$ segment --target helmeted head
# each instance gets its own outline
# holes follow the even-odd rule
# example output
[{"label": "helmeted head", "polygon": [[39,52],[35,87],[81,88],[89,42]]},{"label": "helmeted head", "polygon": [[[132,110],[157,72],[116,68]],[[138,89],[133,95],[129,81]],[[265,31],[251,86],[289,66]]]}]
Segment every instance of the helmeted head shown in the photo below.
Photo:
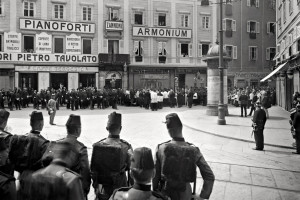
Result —
[{"label": "helmeted head", "polygon": [[171,113],[167,115],[166,116],[166,121],[164,122],[166,125],[169,133],[172,138],[177,137],[182,137],[182,125],[181,121],[179,117],[176,113]]},{"label": "helmeted head", "polygon": [[32,128],[32,130],[41,131],[43,129],[44,121],[42,112],[33,111],[30,115],[30,124]]},{"label": "helmeted head", "polygon": [[70,114],[69,118],[66,124],[67,131],[68,135],[72,135],[76,137],[79,137],[81,133],[81,119],[79,115]]},{"label": "helmeted head", "polygon": [[108,120],[106,129],[111,133],[119,134],[122,127],[122,115],[119,113],[114,112],[112,113],[108,116]]},{"label": "helmeted head", "polygon": [[6,128],[7,123],[10,113],[4,109],[0,109],[0,130],[4,130],[5,126]]},{"label": "helmeted head", "polygon": [[147,183],[151,182],[151,181],[155,174],[154,166],[154,162],[151,149],[146,147],[141,147],[135,149],[131,158],[131,162],[130,167],[131,171],[131,175],[135,181],[134,182],[147,184]]}]

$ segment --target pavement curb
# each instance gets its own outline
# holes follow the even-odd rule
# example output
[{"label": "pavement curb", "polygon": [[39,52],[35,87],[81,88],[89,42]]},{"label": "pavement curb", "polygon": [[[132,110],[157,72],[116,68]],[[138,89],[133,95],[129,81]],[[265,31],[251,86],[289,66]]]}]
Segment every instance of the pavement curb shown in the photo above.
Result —
[{"label": "pavement curb", "polygon": [[[234,137],[226,136],[215,133],[210,132],[198,129],[190,126],[186,124],[182,124],[186,127],[193,130],[201,132],[212,135],[219,137],[235,140],[245,142],[251,143],[255,143],[255,141],[243,139]],[[294,149],[296,148],[288,146],[280,145],[265,143],[264,144],[264,145],[269,146],[280,148],[291,149],[295,150]]]}]

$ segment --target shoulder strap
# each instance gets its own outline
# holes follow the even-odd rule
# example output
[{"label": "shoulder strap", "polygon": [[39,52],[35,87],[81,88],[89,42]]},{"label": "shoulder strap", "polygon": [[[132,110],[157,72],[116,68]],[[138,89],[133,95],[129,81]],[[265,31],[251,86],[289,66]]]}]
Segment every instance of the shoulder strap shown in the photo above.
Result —
[{"label": "shoulder strap", "polygon": [[158,192],[154,191],[152,191],[152,195],[157,198],[164,200],[167,200],[170,199],[166,196]]},{"label": "shoulder strap", "polygon": [[124,143],[130,147],[132,146],[126,141],[122,139],[119,140],[123,143]]},{"label": "shoulder strap", "polygon": [[160,146],[167,143],[171,142],[171,140],[168,140],[168,141],[158,144],[157,148],[158,150]]}]

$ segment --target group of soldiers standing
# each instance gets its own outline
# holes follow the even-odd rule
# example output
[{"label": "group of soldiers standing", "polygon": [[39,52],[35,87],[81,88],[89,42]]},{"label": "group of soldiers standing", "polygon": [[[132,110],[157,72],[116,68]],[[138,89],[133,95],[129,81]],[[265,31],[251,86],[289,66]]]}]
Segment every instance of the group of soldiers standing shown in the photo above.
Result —
[{"label": "group of soldiers standing", "polygon": [[[4,109],[0,109],[0,195],[1,199],[41,200],[86,200],[92,183],[97,200],[118,199],[157,199],[190,200],[195,195],[196,181],[196,167],[198,166],[203,179],[203,185],[199,199],[208,199],[212,191],[214,182],[214,174],[198,148],[192,144],[185,141],[182,132],[182,125],[181,121],[176,113],[167,114],[165,123],[166,127],[172,140],[159,144],[153,158],[151,149],[144,147],[134,149],[128,142],[120,138],[122,127],[122,118],[121,114],[114,112],[109,115],[107,125],[108,137],[93,144],[91,163],[89,161],[86,146],[77,140],[81,133],[81,116],[71,114],[66,124],[67,136],[57,141],[49,141],[41,135],[44,123],[42,112],[33,111],[30,118],[31,131],[24,135],[13,135],[5,130],[10,113]],[[194,181],[193,192],[191,185]],[[150,190],[153,185],[153,191]]]}]

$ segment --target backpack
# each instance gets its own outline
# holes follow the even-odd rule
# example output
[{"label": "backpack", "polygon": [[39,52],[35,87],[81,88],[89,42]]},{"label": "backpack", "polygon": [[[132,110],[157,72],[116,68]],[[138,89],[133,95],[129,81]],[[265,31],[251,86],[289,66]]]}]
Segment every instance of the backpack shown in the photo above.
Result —
[{"label": "backpack", "polygon": [[25,170],[36,170],[42,168],[41,158],[43,153],[40,148],[39,144],[40,142],[39,138],[26,136],[24,135],[13,135],[11,138],[11,142],[9,150],[9,160],[14,164],[15,168],[15,170],[21,172]]},{"label": "backpack", "polygon": [[105,184],[114,185],[117,181],[117,179],[121,174],[125,172],[125,158],[122,154],[122,150],[121,145],[104,144],[98,143],[93,145],[93,149],[91,161],[91,171],[95,174],[96,174],[98,184]]}]

